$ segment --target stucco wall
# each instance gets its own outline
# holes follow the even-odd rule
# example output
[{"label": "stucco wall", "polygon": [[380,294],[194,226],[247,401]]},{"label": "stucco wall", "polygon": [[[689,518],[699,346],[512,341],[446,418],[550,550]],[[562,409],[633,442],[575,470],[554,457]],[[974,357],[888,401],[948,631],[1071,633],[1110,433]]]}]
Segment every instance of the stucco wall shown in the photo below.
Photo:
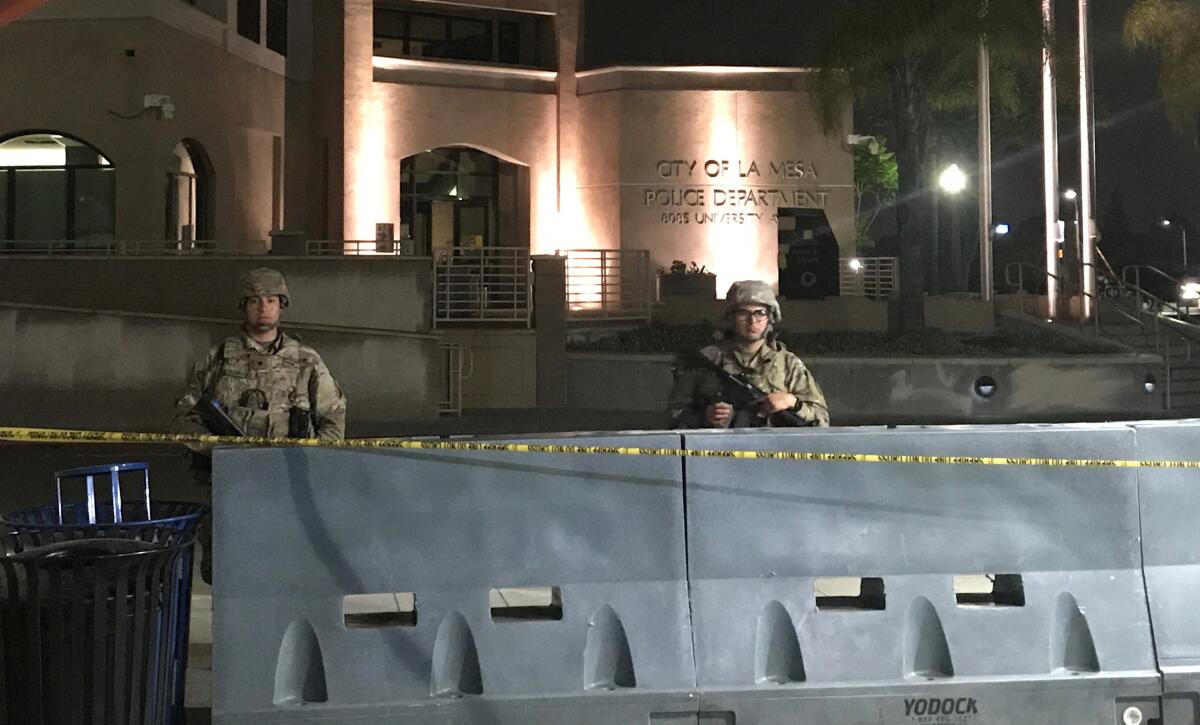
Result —
[{"label": "stucco wall", "polygon": [[[167,428],[190,366],[212,345],[237,331],[236,321],[76,310],[0,304],[0,392],[6,424],[158,431]],[[320,352],[348,398],[348,434],[362,435],[394,423],[434,419],[440,394],[437,373],[442,358],[434,336],[354,331],[298,326],[290,329]]]},{"label": "stucco wall", "polygon": [[461,344],[468,348],[465,356],[462,404],[465,409],[492,408],[528,408],[536,405],[537,367],[536,363],[537,339],[534,330],[501,330],[444,328],[440,330],[444,341]]},{"label": "stucco wall", "polygon": [[[823,207],[842,248],[853,249],[852,158],[837,133],[827,135],[820,130],[802,71],[750,69],[736,75],[701,69],[613,69],[581,73],[580,88],[584,135],[597,141],[583,147],[578,191],[584,218],[605,221],[617,216],[620,224],[594,223],[589,231],[599,247],[649,248],[654,266],[665,267],[676,259],[705,265],[718,274],[718,287],[723,291],[733,280],[751,278],[778,278],[776,210],[781,207]],[[800,200],[780,200],[773,190],[812,192]],[[843,127],[849,128],[850,107],[845,108]],[[754,203],[745,202],[742,192],[751,192]],[[766,204],[758,191],[767,191]]]},{"label": "stucco wall", "polygon": [[242,271],[267,265],[283,272],[287,278],[292,305],[284,312],[284,321],[410,332],[429,329],[431,272],[429,259],[386,257],[261,258],[231,257],[133,258],[9,257],[0,262],[0,301],[217,318],[237,317],[235,280]]},{"label": "stucco wall", "polygon": [[[376,222],[391,222],[399,229],[400,191],[400,161],[407,156],[439,146],[468,145],[529,167],[531,192],[531,244],[533,252],[554,251],[557,222],[557,121],[555,96],[551,93],[527,92],[480,87],[442,87],[432,72],[424,85],[419,78],[406,77],[404,84],[375,80],[372,56],[373,24],[371,3],[360,0],[345,1],[344,142],[344,235],[351,239],[373,239]],[[508,240],[504,243],[516,247],[527,240]]]},{"label": "stucco wall", "polygon": [[[1160,414],[1160,393],[1147,394],[1143,388],[1146,372],[1157,372],[1162,362],[1158,356],[1132,354],[1022,359],[850,358],[814,357],[804,359],[826,395],[835,425],[898,423],[965,423],[1140,419]],[[589,409],[644,411],[666,410],[672,379],[673,356],[575,352],[568,354],[568,407]],[[990,398],[982,398],[974,392],[975,381],[986,374],[996,382],[996,393]]]},{"label": "stucco wall", "polygon": [[501,240],[505,246],[521,246],[528,240],[534,253],[556,249],[557,162],[554,96],[545,94],[495,90],[438,87],[376,82],[371,86],[371,99],[365,109],[347,107],[347,124],[357,117],[363,128],[359,131],[372,141],[361,145],[358,157],[347,160],[356,171],[360,185],[354,192],[357,209],[354,226],[346,229],[357,238],[373,238],[375,222],[389,221],[399,226],[400,194],[400,165],[403,158],[438,146],[467,145],[530,168],[530,240],[520,239]]},{"label": "stucco wall", "polygon": [[[784,328],[791,332],[844,331],[869,331],[882,332],[888,330],[888,302],[868,299],[864,297],[832,297],[819,300],[780,300]],[[654,321],[670,324],[692,324],[705,320],[715,325],[721,325],[726,307],[724,300],[709,299],[686,296],[664,298],[662,307],[654,309]]]},{"label": "stucco wall", "polygon": [[[889,327],[889,308],[894,302],[854,296],[845,296],[811,300],[780,300],[785,329],[794,332],[841,331],[887,331]],[[954,333],[986,334],[995,330],[995,317],[992,304],[975,299],[945,296],[927,296],[924,301],[927,326]],[[707,320],[715,325],[720,323],[726,306],[723,300],[684,296],[672,296],[663,298],[663,305],[654,311],[654,320],[670,324],[687,324]]]},{"label": "stucco wall", "polygon": [[[197,10],[183,7],[192,16],[197,33],[187,33],[151,18],[24,20],[0,29],[0,136],[24,130],[51,130],[77,137],[97,147],[116,167],[116,236],[120,239],[163,239],[166,225],[165,183],[173,148],[181,139],[192,138],[202,145],[214,167],[214,206],[212,239],[265,239],[272,226],[272,140],[283,133],[283,76],[229,52],[220,45],[225,26]],[[121,119],[108,111],[128,115],[142,111],[145,93],[169,94],[177,109],[173,119],[159,119],[155,110],[134,119]],[[267,51],[246,41],[248,53]]]}]

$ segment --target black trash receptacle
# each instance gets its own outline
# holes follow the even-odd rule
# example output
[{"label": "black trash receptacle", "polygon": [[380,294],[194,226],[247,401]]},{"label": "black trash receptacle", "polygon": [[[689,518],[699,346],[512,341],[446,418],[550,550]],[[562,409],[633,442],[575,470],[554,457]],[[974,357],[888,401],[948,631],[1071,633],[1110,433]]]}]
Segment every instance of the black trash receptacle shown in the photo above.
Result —
[{"label": "black trash receptacle", "polygon": [[181,558],[191,551],[192,537],[184,531],[155,527],[84,526],[3,533],[0,542],[0,723],[87,723],[91,725],[165,725],[171,722],[175,647],[178,639],[179,590],[176,577]]},{"label": "black trash receptacle", "polygon": [[[121,463],[76,468],[55,472],[58,503],[9,513],[0,518],[0,523],[15,531],[43,532],[76,526],[94,526],[128,528],[160,527],[180,530],[194,539],[199,522],[211,510],[207,505],[191,502],[150,500],[149,464],[143,463]],[[171,705],[173,723],[182,724],[185,720],[186,673],[188,660],[193,548],[189,545],[179,560],[175,580],[177,587],[174,642]],[[95,496],[94,485],[108,483],[111,490],[120,489],[119,476],[123,473],[143,474],[136,479],[143,498],[123,498],[114,495],[109,501]],[[87,501],[68,502],[63,500],[63,482],[71,479],[86,479]],[[118,508],[113,501],[121,501]]]}]

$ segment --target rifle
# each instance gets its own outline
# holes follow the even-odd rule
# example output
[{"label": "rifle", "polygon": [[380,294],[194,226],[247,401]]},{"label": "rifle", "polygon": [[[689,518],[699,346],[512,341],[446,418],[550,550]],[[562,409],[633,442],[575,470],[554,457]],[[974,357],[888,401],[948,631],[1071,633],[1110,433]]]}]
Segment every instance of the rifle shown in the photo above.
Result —
[{"label": "rifle", "polygon": [[[746,412],[758,410],[762,403],[767,397],[767,393],[752,383],[742,374],[732,373],[700,354],[696,354],[694,358],[705,369],[714,372],[722,387],[722,394],[718,394],[716,402],[727,402],[735,408],[735,417],[731,427],[752,427],[753,423],[743,423],[738,425],[739,421],[746,421]],[[769,417],[775,425],[793,427],[806,427],[816,425],[815,421],[805,420],[794,411],[784,410],[773,414]],[[730,393],[729,400],[722,400],[726,391]]]},{"label": "rifle", "polygon": [[214,435],[225,436],[246,436],[245,430],[234,420],[228,414],[222,405],[211,397],[203,395],[193,407],[193,411],[197,413],[205,427]]}]

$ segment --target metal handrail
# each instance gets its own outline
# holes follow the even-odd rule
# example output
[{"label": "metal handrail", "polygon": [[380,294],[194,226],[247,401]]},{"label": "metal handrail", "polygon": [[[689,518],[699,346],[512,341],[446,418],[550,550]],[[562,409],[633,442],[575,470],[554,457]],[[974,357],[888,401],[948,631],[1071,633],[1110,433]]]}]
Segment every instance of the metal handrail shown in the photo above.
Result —
[{"label": "metal handrail", "polygon": [[[1095,311],[1092,316],[1093,329],[1098,336],[1100,331],[1099,314],[1100,297],[1093,293],[1085,290],[1060,276],[1032,263],[1021,261],[1008,262],[1005,268],[1005,283],[1018,288],[1018,303],[1020,312],[1024,315],[1024,296],[1025,292],[1024,277],[1024,270],[1028,268],[1036,272],[1039,279],[1050,278],[1055,279],[1061,286],[1065,282],[1072,294],[1076,292],[1093,301]],[[1017,273],[1017,279],[1013,279],[1012,275],[1014,268]],[[1136,322],[1141,322],[1131,317]]]},{"label": "metal handrail", "polygon": [[311,256],[417,256],[412,239],[398,240],[305,240],[305,254]]},{"label": "metal handrail", "polygon": [[[1144,264],[1128,265],[1122,268],[1121,281],[1124,286],[1131,287],[1137,298],[1140,310],[1143,299],[1148,300],[1157,305],[1160,310],[1168,308],[1174,310],[1177,316],[1186,316],[1183,309],[1175,302],[1158,297],[1143,289],[1141,285],[1141,271],[1153,272],[1157,276],[1170,282],[1174,287],[1178,287],[1181,283],[1178,279],[1152,265]],[[1128,278],[1131,271],[1133,272],[1134,281],[1129,283]]]},{"label": "metal handrail", "polygon": [[264,240],[196,240],[192,241],[176,240],[2,240],[0,244],[0,255],[55,256],[94,256],[117,257],[142,256],[191,256],[212,255],[235,256],[262,256],[268,254],[268,243]]},{"label": "metal handrail", "polygon": [[1130,270],[1134,272],[1134,281],[1132,284],[1140,287],[1140,280],[1141,270],[1145,269],[1146,271],[1154,273],[1160,277],[1166,279],[1174,284],[1178,284],[1178,280],[1169,274],[1158,268],[1152,265],[1146,264],[1136,264],[1123,266],[1121,277],[1123,282],[1129,284],[1128,278]]},{"label": "metal handrail", "polygon": [[[1145,298],[1168,304],[1163,300],[1128,282],[1125,278],[1128,267],[1123,270],[1122,278],[1118,279],[1101,254],[1108,274],[1096,264],[1086,264],[1097,269],[1099,279],[1104,279],[1137,297],[1134,315],[1114,305],[1110,305],[1111,310],[1139,326],[1147,337],[1152,329],[1155,352],[1163,357],[1165,370],[1164,404],[1166,409],[1170,409],[1172,396],[1173,362],[1171,354],[1171,336],[1161,334],[1164,329],[1184,344],[1185,355],[1184,362],[1189,363],[1192,358],[1192,340],[1177,330],[1160,327],[1159,315],[1151,315],[1153,325],[1148,325],[1142,316],[1145,312],[1141,300]],[[1010,262],[1005,268],[1005,282],[1011,286],[1017,286],[1019,311],[1024,315],[1024,279],[1023,270],[1027,267],[1037,272],[1040,277],[1048,277],[1058,280],[1060,276],[1049,272],[1043,267],[1026,262]],[[1095,332],[1098,336],[1101,332],[1100,313],[1105,298],[1070,285],[1069,292],[1076,291],[1094,300],[1092,320]],[[1014,268],[1017,272],[1017,280],[1012,278]]]},{"label": "metal handrail", "polygon": [[444,355],[444,364],[441,373],[446,377],[442,382],[443,398],[439,401],[438,414],[461,416],[462,410],[463,380],[469,377],[471,373],[464,372],[466,358],[471,357],[471,372],[473,372],[473,356],[469,348],[460,343],[452,342],[441,342],[438,346]]}]

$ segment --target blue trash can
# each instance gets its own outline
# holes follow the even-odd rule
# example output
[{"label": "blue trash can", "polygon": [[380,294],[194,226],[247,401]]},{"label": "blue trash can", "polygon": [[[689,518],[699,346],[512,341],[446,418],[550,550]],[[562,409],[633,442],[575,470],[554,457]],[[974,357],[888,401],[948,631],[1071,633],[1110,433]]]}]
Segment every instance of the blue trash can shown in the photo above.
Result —
[{"label": "blue trash can", "polygon": [[182,530],[145,526],[87,526],[0,533],[0,723],[89,723],[99,725],[167,725],[173,721],[172,703],[173,655],[176,647],[179,588],[175,579],[181,557],[190,550],[194,539]]},{"label": "blue trash can", "polygon": [[[17,532],[45,533],[67,528],[90,527],[109,530],[125,528],[135,531],[150,527],[177,530],[193,541],[199,521],[211,511],[207,505],[192,502],[154,501],[150,498],[149,467],[148,463],[117,463],[68,469],[55,472],[57,503],[9,513],[0,518],[0,523]],[[177,590],[172,598],[176,609],[171,618],[177,630],[171,633],[173,648],[170,652],[170,722],[182,724],[185,719],[185,690],[189,640],[193,546],[188,544],[179,556],[172,573],[172,582]],[[80,501],[64,500],[63,483],[77,478],[83,480],[85,499]],[[123,495],[121,475],[133,473],[141,497],[130,498]],[[97,483],[105,491],[107,500],[97,498]]]}]

